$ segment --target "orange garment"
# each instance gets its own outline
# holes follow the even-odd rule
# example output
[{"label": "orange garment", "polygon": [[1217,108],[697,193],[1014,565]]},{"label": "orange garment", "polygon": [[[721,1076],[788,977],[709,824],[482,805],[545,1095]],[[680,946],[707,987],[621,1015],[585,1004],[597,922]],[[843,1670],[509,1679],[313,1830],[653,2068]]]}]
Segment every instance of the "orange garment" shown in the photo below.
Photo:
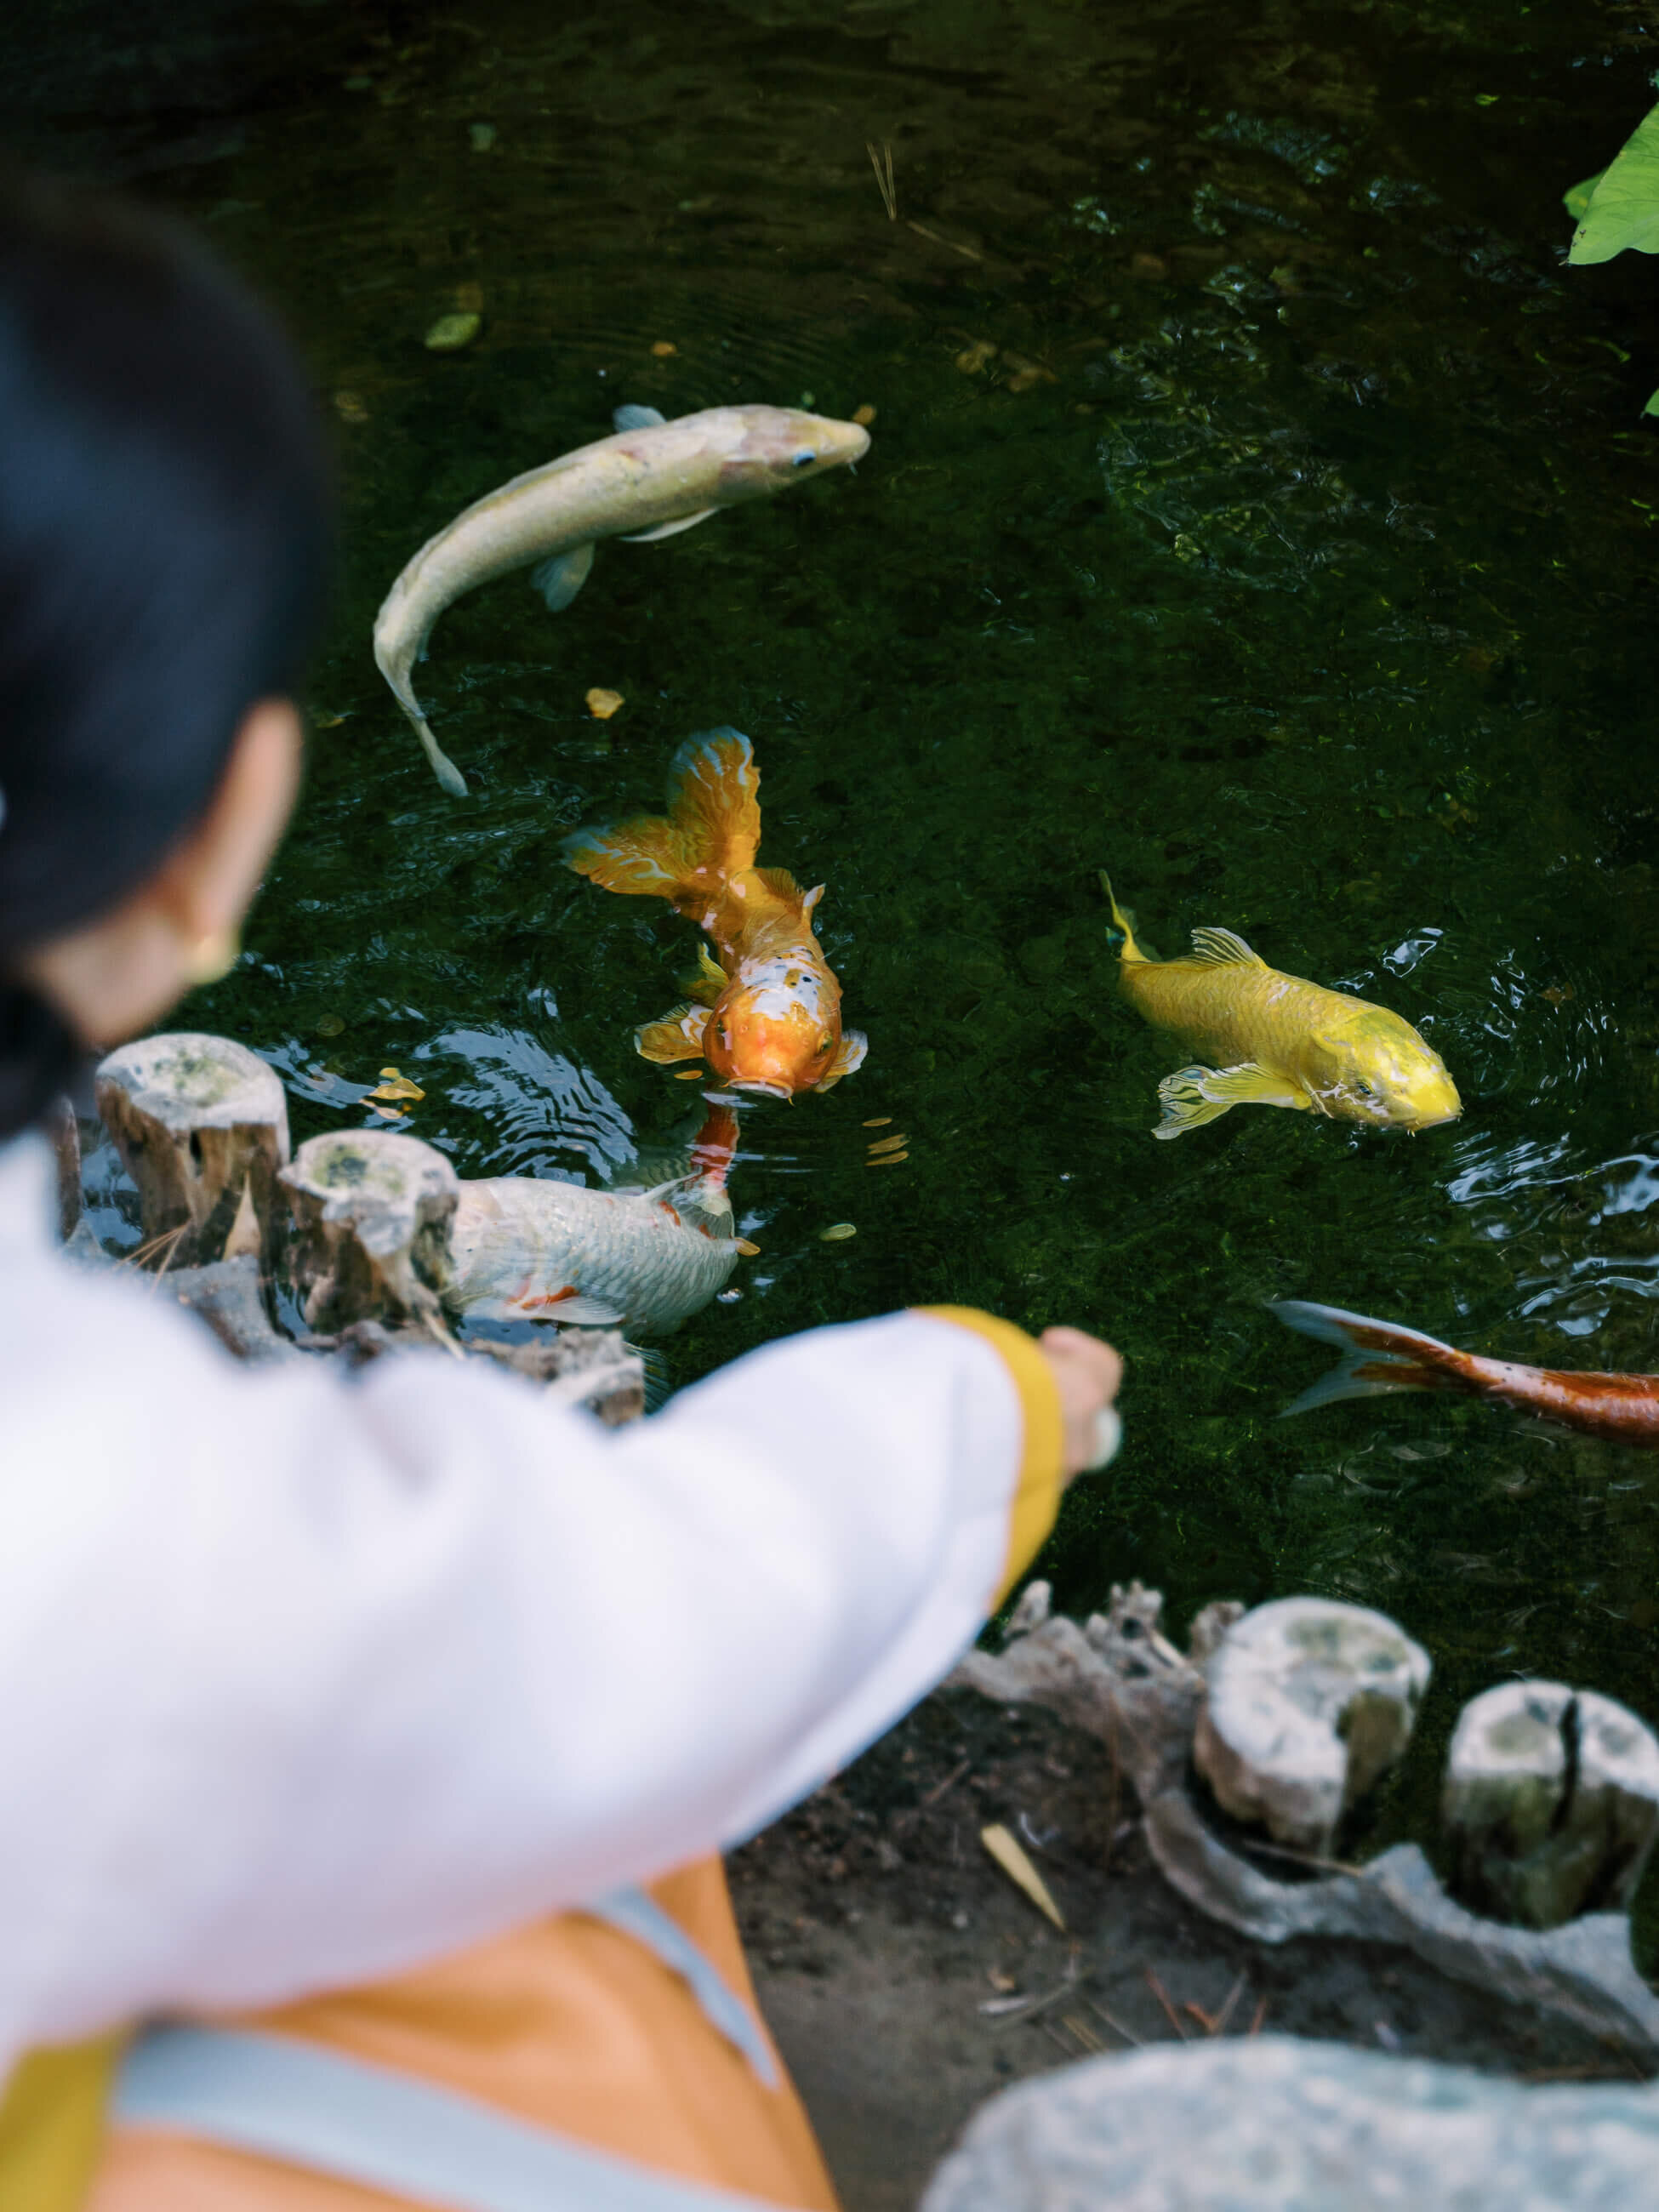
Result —
[{"label": "orange garment", "polygon": [[[706,2018],[684,1984],[642,1945],[601,1921],[575,1913],[559,1916],[366,1990],[330,1994],[226,2023],[306,2039],[445,2086],[588,2146],[688,2181],[717,2185],[805,2212],[833,2212],[837,2201],[804,2111],[787,2078],[769,2090]],[[160,2130],[119,2129],[107,2145],[85,2212],[408,2212],[404,2199]],[[751,2007],[754,1998],[720,1863],[710,1857],[651,1885],[649,1892]]]}]

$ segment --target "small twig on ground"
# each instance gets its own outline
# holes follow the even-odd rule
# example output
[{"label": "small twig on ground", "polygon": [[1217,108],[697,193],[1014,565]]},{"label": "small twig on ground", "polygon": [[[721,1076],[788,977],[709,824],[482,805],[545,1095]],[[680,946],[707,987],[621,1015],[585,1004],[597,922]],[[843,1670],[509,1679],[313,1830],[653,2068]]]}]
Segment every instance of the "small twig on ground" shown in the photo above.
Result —
[{"label": "small twig on ground", "polygon": [[1116,2033],[1133,2047],[1143,2047],[1143,2040],[1119,2021],[1107,2008],[1093,1998],[1084,2000],[1090,2008]]},{"label": "small twig on ground", "polygon": [[1081,1978],[1080,1949],[1074,1945],[1070,1952],[1061,1981],[1042,1996],[1026,1999],[994,1999],[983,2002],[978,2008],[982,2015],[1004,2020],[1033,2020],[1074,1992]]},{"label": "small twig on ground", "polygon": [[1154,1970],[1149,1966],[1144,1972],[1148,1987],[1158,2000],[1178,2037],[1183,2041],[1190,2039],[1189,2034],[1166,1990]]},{"label": "small twig on ground", "polygon": [[1239,1850],[1247,1856],[1265,1856],[1285,1861],[1313,1871],[1359,1877],[1365,1874],[1366,1869],[1356,1863],[1303,1853],[1285,1847],[1249,1838],[1239,1839]]},{"label": "small twig on ground", "polygon": [[[985,256],[975,249],[951,240],[913,220],[907,218],[907,228],[929,241],[939,245],[975,264],[982,263]],[[890,207],[890,216],[895,212],[894,207]]]},{"label": "small twig on ground", "polygon": [[1253,2037],[1260,2033],[1267,2012],[1268,2001],[1265,1994],[1258,2002],[1249,2028],[1247,2032],[1249,2036]]},{"label": "small twig on ground", "polygon": [[1061,2024],[1066,2031],[1072,2034],[1086,2052],[1096,2054],[1103,2050],[1104,2045],[1088,2023],[1077,2014],[1063,2015]]},{"label": "small twig on ground", "polygon": [[896,221],[896,200],[890,143],[884,142],[879,150],[872,142],[866,142],[866,150],[872,164],[889,220]]},{"label": "small twig on ground", "polygon": [[964,1758],[944,1779],[932,1787],[918,1802],[921,1808],[930,1808],[939,1801],[971,1769],[971,1759]]},{"label": "small twig on ground", "polygon": [[161,1265],[155,1271],[157,1279],[166,1267],[167,1261],[191,1225],[187,1218],[172,1229],[157,1234],[137,1245],[118,1263],[118,1267],[137,1267],[159,1255],[166,1253]]},{"label": "small twig on ground", "polygon": [[1241,1971],[1217,2015],[1212,2033],[1218,2035],[1224,2033],[1239,1997],[1244,1990],[1247,1984],[1247,1973]]}]

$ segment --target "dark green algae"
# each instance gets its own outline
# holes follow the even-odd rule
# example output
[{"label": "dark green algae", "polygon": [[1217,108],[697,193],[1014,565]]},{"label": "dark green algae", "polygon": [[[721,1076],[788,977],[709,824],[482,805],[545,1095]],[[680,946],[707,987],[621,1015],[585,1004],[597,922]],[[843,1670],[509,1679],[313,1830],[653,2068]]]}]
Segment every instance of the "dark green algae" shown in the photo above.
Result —
[{"label": "dark green algae", "polygon": [[[1650,264],[1568,272],[1560,190],[1603,165],[1648,104],[1655,40],[1615,4],[1141,4],[869,0],[550,12],[544,7],[155,9],[141,0],[106,43],[92,13],[60,6],[3,65],[29,96],[15,142],[192,216],[283,306],[339,411],[347,531],[340,609],[313,689],[319,726],[301,814],[253,919],[245,965],[182,1017],[252,1042],[288,1076],[297,1137],[337,1124],[389,1063],[428,1092],[404,1126],[471,1173],[613,1174],[684,1120],[688,1091],[633,1055],[631,1029],[673,1005],[694,940],[665,908],[601,896],[561,867],[558,841],[577,822],[655,801],[674,745],[711,723],[747,730],[763,769],[764,859],[828,885],[822,933],[870,1060],[835,1093],[750,1117],[733,1192],[760,1256],[666,1351],[679,1382],[785,1331],[939,1300],[1101,1329],[1127,1357],[1122,1457],[1071,1495],[1042,1565],[1073,1610],[1135,1574],[1165,1589],[1177,1623],[1210,1597],[1320,1591],[1387,1608],[1427,1644],[1437,1667],[1421,1753],[1381,1812],[1382,1829],[1425,1826],[1449,1717],[1480,1686],[1523,1672],[1601,1688],[1659,1722],[1659,1462],[1479,1406],[1403,1398],[1279,1421],[1324,1356],[1263,1313],[1270,1297],[1310,1297],[1401,1318],[1484,1352],[1554,1364],[1656,1369],[1653,1209],[1659,1178],[1659,883],[1653,794],[1655,431],[1638,415],[1659,369]],[[603,432],[620,399],[676,412],[749,397],[877,414],[866,465],[659,547],[604,546],[583,595],[556,620],[514,578],[447,614],[417,680],[435,729],[477,793],[460,806],[441,795],[369,656],[378,599],[420,540],[489,486]],[[1274,964],[1395,1006],[1443,1051],[1467,1102],[1458,1126],[1410,1139],[1247,1109],[1171,1146],[1152,1142],[1155,1084],[1180,1053],[1118,1004],[1096,874],[1103,864],[1161,952],[1200,922],[1238,929]],[[480,337],[441,357],[420,337],[467,284],[482,289]],[[885,217],[865,141],[891,143],[900,219]],[[904,1130],[908,1162],[866,1168],[871,1137]],[[603,726],[582,708],[592,684],[628,700]]]}]

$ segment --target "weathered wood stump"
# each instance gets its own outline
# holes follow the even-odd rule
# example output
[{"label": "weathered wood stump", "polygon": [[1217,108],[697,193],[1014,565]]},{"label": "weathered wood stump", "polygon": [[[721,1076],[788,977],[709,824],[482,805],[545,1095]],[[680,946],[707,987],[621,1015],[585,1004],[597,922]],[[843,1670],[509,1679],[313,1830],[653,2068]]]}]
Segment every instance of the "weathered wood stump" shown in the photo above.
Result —
[{"label": "weathered wood stump", "polygon": [[112,1053],[96,1070],[98,1109],[139,1193],[143,1235],[158,1267],[190,1266],[268,1249],[275,1177],[289,1156],[289,1138],[285,1095],[279,1078],[263,1060],[231,1040],[201,1033],[174,1033],[145,1038]]},{"label": "weathered wood stump", "polygon": [[1330,1856],[1340,1818],[1404,1752],[1431,1670],[1429,1656],[1390,1620],[1369,1609],[1316,1598],[1294,1598],[1256,1607],[1223,1634],[1206,1664],[1206,1686],[1194,1740],[1194,1760],[1223,1809],[1243,1821],[1264,1825],[1279,1843],[1317,1858]]},{"label": "weathered wood stump", "polygon": [[1608,1698],[1555,1683],[1516,1681],[1494,1687],[1464,1706],[1449,1747],[1441,1810],[1451,1852],[1450,1887],[1468,1909],[1522,1927],[1550,1929],[1590,1911],[1627,1911],[1659,1829],[1659,1740],[1632,1712]]},{"label": "weathered wood stump", "polygon": [[309,1139],[281,1173],[296,1233],[291,1262],[307,1323],[313,1328],[341,1328],[362,1322],[413,1322],[447,1342],[452,1341],[439,1308],[449,1271],[449,1236],[459,1192],[459,1178],[446,1156],[417,1139],[390,1132],[341,1130]]},{"label": "weathered wood stump", "polygon": [[53,1151],[57,1177],[58,1236],[63,1243],[69,1244],[81,1222],[84,1212],[82,1151],[78,1121],[73,1103],[67,1096],[56,1100],[45,1120],[44,1129]]}]

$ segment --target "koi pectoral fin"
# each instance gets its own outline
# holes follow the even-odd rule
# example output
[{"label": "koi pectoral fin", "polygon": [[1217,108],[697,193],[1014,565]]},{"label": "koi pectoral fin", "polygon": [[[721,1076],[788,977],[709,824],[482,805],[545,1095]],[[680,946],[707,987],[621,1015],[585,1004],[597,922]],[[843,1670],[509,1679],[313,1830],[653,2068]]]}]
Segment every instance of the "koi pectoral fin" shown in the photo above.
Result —
[{"label": "koi pectoral fin", "polygon": [[561,611],[574,599],[591,570],[594,555],[594,544],[588,542],[548,558],[532,569],[530,578],[532,587],[543,598],[550,612]]},{"label": "koi pectoral fin", "polygon": [[1214,1120],[1237,1104],[1256,1103],[1306,1111],[1312,1103],[1307,1092],[1291,1079],[1255,1063],[1245,1063],[1220,1071],[1194,1065],[1173,1073],[1160,1083],[1158,1092],[1164,1117],[1152,1133],[1158,1139],[1170,1139]]},{"label": "koi pectoral fin", "polygon": [[814,1087],[820,1091],[826,1090],[861,1066],[867,1054],[867,1040],[861,1032],[849,1030],[844,1032],[836,1053],[828,1068]]},{"label": "koi pectoral fin", "polygon": [[708,1007],[690,1004],[679,1006],[658,1021],[642,1026],[635,1031],[636,1048],[641,1056],[656,1064],[668,1064],[702,1057],[704,1031],[709,1018]]},{"label": "koi pectoral fin", "polygon": [[699,945],[697,967],[691,975],[679,978],[692,1000],[698,1004],[712,1008],[726,988],[729,980],[724,969],[712,957],[706,946]]}]

